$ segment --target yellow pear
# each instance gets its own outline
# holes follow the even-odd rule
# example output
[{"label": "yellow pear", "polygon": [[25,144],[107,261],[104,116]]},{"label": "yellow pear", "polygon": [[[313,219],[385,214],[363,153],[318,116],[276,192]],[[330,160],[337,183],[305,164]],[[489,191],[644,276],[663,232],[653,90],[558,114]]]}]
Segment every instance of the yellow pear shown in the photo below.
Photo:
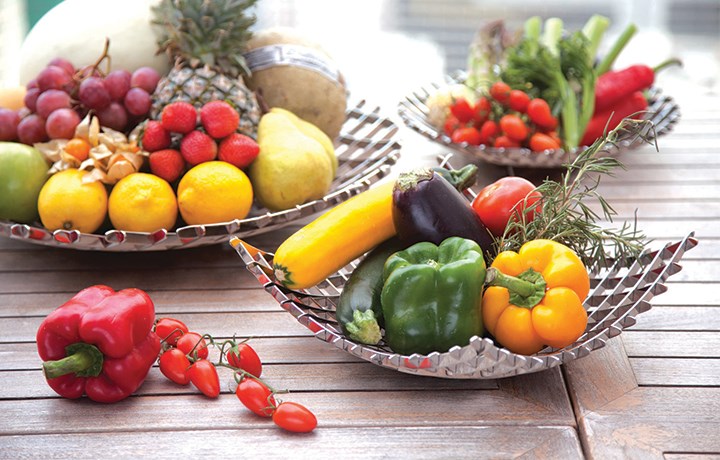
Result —
[{"label": "yellow pear", "polygon": [[305,135],[314,139],[322,145],[332,164],[333,168],[333,178],[337,170],[338,162],[335,152],[332,140],[321,130],[315,125],[307,121],[302,119],[293,113],[283,108],[276,107],[271,109],[270,112],[274,113],[283,114],[289,118]]},{"label": "yellow pear", "polygon": [[258,202],[272,211],[284,210],[311,200],[322,198],[329,191],[337,166],[337,161],[331,141],[325,134],[313,125],[303,120],[286,110],[278,108],[273,108],[261,118],[258,128],[258,143],[261,151],[250,167],[249,174]]}]

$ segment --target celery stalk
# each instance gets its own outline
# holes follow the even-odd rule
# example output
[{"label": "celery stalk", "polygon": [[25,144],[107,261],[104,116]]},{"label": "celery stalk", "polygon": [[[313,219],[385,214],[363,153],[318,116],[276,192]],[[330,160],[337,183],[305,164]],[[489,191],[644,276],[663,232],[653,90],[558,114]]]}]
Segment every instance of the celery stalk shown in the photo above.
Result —
[{"label": "celery stalk", "polygon": [[583,35],[588,39],[589,43],[588,49],[589,63],[592,64],[596,56],[600,44],[604,34],[608,27],[610,22],[608,18],[601,15],[593,15],[586,23],[582,30]]},{"label": "celery stalk", "polygon": [[542,42],[555,57],[559,55],[557,43],[561,39],[563,30],[563,21],[559,18],[549,18],[545,21],[545,25],[543,33]]},{"label": "celery stalk", "polygon": [[626,28],[616,41],[610,50],[598,65],[596,69],[596,72],[598,76],[603,74],[609,71],[618,56],[632,37],[637,31],[637,27],[631,23]]}]

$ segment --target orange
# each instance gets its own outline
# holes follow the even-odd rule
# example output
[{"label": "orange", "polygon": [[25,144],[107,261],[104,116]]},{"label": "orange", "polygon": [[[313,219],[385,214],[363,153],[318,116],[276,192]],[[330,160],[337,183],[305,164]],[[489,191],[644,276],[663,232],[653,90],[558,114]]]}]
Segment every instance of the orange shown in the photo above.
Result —
[{"label": "orange", "polygon": [[41,190],[38,199],[38,209],[42,223],[48,230],[53,231],[58,229],[75,230],[85,233],[92,233],[101,226],[106,216],[108,203],[107,192],[104,185],[99,182],[83,182],[83,178],[88,172],[72,168],[57,173],[48,179]]},{"label": "orange", "polygon": [[162,229],[171,229],[175,224],[177,216],[177,201],[174,193],[168,182],[161,178],[152,174],[144,173],[132,173],[118,181],[113,188],[110,195],[108,209],[110,221],[116,229],[137,232],[152,232]]},{"label": "orange", "polygon": [[188,171],[181,180],[178,186],[178,205],[183,218],[189,225],[197,225],[228,222],[237,219],[244,219],[249,213],[253,199],[253,190],[249,179],[243,171],[228,163],[221,161],[212,161],[199,164]]}]

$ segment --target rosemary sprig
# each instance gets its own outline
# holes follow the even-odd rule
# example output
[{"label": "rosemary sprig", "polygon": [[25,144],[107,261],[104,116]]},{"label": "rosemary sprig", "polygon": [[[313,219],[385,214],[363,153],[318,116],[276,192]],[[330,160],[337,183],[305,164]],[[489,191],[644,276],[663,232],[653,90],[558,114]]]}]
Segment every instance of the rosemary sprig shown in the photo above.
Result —
[{"label": "rosemary sprig", "polygon": [[[598,154],[630,135],[648,143],[654,143],[655,138],[652,121],[625,119],[619,126],[605,135],[579,154],[573,162],[567,166],[567,170],[558,181],[547,179],[535,189],[542,197],[533,204],[529,204],[526,196],[525,206],[515,212],[515,219],[510,219],[503,236],[495,239],[497,251],[518,250],[524,242],[541,238],[554,240],[562,243],[574,250],[588,268],[597,268],[605,266],[610,258],[628,260],[637,258],[650,240],[637,227],[637,215],[631,223],[626,222],[618,229],[602,227],[597,223],[601,216],[587,204],[587,200],[596,200],[601,209],[602,218],[610,223],[618,213],[597,191],[602,175],[613,176],[616,168],[625,168],[620,161],[610,156]],[[534,214],[533,220],[529,221],[528,217]]]}]

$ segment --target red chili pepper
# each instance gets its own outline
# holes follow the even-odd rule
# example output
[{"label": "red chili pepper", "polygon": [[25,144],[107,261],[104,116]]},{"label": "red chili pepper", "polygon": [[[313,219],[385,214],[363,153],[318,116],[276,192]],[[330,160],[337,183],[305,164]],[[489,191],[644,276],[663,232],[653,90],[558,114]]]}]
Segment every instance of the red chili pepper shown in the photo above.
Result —
[{"label": "red chili pepper", "polygon": [[645,65],[634,65],[621,70],[608,72],[598,77],[595,88],[595,114],[608,110],[626,98],[630,97],[634,92],[646,89],[653,85],[656,73],[668,66],[681,63],[676,59],[670,59],[653,68]]},{"label": "red chili pepper", "polygon": [[155,317],[153,302],[144,291],[132,288],[116,292],[108,286],[96,285],[81,291],[45,318],[38,330],[36,339],[46,378],[51,388],[65,398],[76,399],[86,394],[91,400],[109,403],[119,401],[127,397],[139,388],[157,357],[160,349],[160,340],[152,329]]},{"label": "red chili pepper", "polygon": [[634,118],[639,118],[643,115],[638,113],[647,109],[648,104],[642,92],[637,91],[610,109],[594,115],[588,124],[582,139],[580,145],[590,145],[607,131],[610,131],[619,125],[622,120],[627,117],[637,114]]}]

